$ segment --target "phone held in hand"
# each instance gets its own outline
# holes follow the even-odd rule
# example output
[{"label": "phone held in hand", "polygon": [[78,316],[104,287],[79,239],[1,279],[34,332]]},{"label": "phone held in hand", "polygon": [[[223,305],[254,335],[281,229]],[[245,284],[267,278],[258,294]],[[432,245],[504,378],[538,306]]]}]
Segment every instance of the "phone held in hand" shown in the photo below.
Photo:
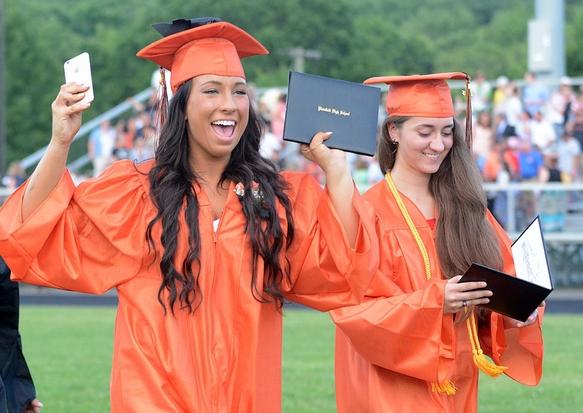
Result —
[{"label": "phone held in hand", "polygon": [[85,96],[80,102],[83,103],[88,103],[94,101],[94,97],[89,54],[84,52],[68,60],[64,63],[65,81],[67,83],[73,82],[89,86]]}]

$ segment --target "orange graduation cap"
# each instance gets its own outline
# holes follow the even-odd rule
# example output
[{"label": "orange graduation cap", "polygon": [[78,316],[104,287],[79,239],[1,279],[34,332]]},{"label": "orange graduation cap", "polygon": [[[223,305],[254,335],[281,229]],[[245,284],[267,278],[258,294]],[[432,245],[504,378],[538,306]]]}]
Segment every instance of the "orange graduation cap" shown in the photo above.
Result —
[{"label": "orange graduation cap", "polygon": [[138,52],[137,56],[154,62],[171,72],[171,86],[173,93],[186,81],[200,75],[207,74],[213,74],[223,76],[234,76],[246,78],[240,59],[248,56],[269,54],[268,50],[257,40],[239,27],[217,18],[204,17],[193,19],[180,19],[167,23],[153,25],[164,37],[148,45]]},{"label": "orange graduation cap", "polygon": [[470,145],[471,139],[471,100],[469,96],[469,85],[470,77],[464,72],[449,72],[432,74],[404,76],[389,76],[373,77],[364,81],[365,84],[373,84],[384,83],[389,85],[386,103],[387,113],[391,116],[444,117],[453,117],[455,113],[450,90],[447,80],[451,79],[466,80],[466,89],[465,93],[467,101],[466,116],[466,140]]}]

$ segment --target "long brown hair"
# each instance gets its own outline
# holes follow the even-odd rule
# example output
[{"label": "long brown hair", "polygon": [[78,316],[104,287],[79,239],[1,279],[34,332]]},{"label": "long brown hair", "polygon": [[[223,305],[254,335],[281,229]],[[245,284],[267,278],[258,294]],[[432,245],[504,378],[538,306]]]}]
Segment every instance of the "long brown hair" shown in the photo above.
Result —
[{"label": "long brown hair", "polygon": [[[170,103],[168,117],[162,128],[159,143],[155,155],[155,165],[149,173],[152,200],[158,213],[147,225],[146,238],[151,252],[158,253],[158,241],[161,248],[160,268],[162,279],[158,294],[158,300],[166,312],[167,304],[174,315],[175,306],[192,314],[199,306],[203,298],[199,284],[202,247],[198,220],[199,202],[192,184],[200,179],[192,169],[188,158],[189,146],[185,115],[187,103],[191,88],[191,80],[179,87]],[[294,239],[294,224],[291,202],[287,194],[288,187],[274,163],[260,156],[259,148],[261,132],[261,124],[252,107],[250,107],[248,124],[227,165],[222,174],[219,184],[229,181],[242,183],[246,189],[250,189],[253,182],[259,183],[263,197],[260,203],[253,198],[251,189],[246,191],[240,199],[245,219],[245,231],[249,236],[249,246],[252,252],[250,289],[255,299],[260,303],[274,302],[279,310],[283,306],[284,297],[281,289],[283,281],[289,281],[290,270],[288,261],[282,258]],[[179,251],[178,242],[179,234],[183,231],[188,232],[188,248],[186,257],[178,267],[175,259]],[[155,225],[162,225],[162,234],[160,240],[154,239],[153,230]],[[282,206],[286,224],[282,224],[277,205]],[[186,227],[181,227],[179,216],[185,216]]]},{"label": "long brown hair", "polygon": [[[453,145],[437,172],[430,177],[429,188],[438,208],[436,243],[441,269],[445,277],[449,278],[464,273],[472,262],[477,262],[495,269],[502,269],[503,261],[498,240],[486,217],[487,204],[480,175],[465,139],[463,128],[454,118]],[[395,117],[387,117],[383,124],[378,149],[378,158],[383,175],[393,168],[399,146],[391,141],[388,130],[391,123],[399,129],[410,117]]]}]

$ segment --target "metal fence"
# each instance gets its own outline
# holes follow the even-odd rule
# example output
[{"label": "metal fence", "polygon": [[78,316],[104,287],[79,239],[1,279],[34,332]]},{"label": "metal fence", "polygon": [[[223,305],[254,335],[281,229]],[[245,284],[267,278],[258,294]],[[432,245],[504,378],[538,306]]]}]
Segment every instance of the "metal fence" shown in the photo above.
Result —
[{"label": "metal fence", "polygon": [[526,226],[536,215],[540,215],[544,234],[545,243],[555,286],[583,287],[583,183],[512,183],[503,184],[484,184],[484,188],[488,196],[490,207],[499,221],[503,224],[511,239],[515,239]]}]

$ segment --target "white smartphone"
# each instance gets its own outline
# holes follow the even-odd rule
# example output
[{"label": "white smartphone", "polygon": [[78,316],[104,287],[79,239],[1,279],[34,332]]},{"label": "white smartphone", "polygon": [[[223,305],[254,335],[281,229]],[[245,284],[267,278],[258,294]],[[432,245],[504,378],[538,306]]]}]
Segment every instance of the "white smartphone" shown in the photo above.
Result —
[{"label": "white smartphone", "polygon": [[89,86],[85,96],[80,102],[85,103],[93,102],[94,97],[91,72],[89,54],[84,52],[68,60],[64,63],[65,81],[67,83],[74,82]]}]

